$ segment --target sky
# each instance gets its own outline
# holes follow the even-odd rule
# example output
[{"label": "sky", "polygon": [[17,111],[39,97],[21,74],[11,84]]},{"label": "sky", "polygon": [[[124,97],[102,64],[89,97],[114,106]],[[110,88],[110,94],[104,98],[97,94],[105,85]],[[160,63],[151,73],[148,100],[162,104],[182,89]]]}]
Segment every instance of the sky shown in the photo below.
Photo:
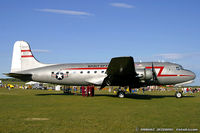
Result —
[{"label": "sky", "polygon": [[177,63],[181,65],[185,68],[191,70],[196,73],[197,77],[195,81],[192,85],[200,85],[200,13],[200,0],[0,0],[0,47],[0,78],[6,78],[2,73],[6,73],[10,72],[13,44],[19,40],[25,40],[30,44],[34,55],[40,62],[47,63],[68,63],[109,62],[112,57],[125,56],[133,56],[136,61],[168,61]]}]

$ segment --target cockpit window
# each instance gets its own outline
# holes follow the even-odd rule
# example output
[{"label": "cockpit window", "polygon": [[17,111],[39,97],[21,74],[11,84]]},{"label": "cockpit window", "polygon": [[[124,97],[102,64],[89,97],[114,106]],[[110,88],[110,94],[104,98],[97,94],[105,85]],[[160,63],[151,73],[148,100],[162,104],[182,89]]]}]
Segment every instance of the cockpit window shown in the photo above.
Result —
[{"label": "cockpit window", "polygon": [[176,67],[176,70],[181,70],[181,67]]},{"label": "cockpit window", "polygon": [[183,70],[183,68],[180,64],[179,66],[176,66],[176,70]]}]

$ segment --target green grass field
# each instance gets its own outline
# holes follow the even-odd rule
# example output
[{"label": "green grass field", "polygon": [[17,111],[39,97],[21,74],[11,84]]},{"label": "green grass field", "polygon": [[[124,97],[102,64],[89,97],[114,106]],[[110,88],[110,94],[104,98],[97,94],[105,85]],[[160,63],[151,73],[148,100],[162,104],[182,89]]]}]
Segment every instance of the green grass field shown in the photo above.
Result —
[{"label": "green grass field", "polygon": [[11,132],[24,133],[63,133],[61,132],[70,133],[92,133],[96,132],[103,133],[101,132],[114,133],[118,132],[123,133],[135,133],[137,128],[174,128],[174,130],[177,128],[200,128],[200,94],[185,97],[178,99],[174,97],[174,92],[145,92],[145,96],[140,92],[137,94],[131,96],[129,95],[123,99],[115,97],[114,94],[103,91],[96,91],[96,97],[83,97],[79,95],[64,95],[60,92],[40,90],[29,90],[13,89],[10,91],[0,87],[0,132],[3,133]]}]

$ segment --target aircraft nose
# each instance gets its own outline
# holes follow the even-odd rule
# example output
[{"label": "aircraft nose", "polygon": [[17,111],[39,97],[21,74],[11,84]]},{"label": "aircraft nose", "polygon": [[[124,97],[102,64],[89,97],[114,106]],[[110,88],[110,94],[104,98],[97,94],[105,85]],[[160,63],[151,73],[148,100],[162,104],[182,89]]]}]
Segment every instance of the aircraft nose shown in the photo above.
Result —
[{"label": "aircraft nose", "polygon": [[196,77],[196,74],[194,72],[190,72],[192,73],[192,79],[193,81]]},{"label": "aircraft nose", "polygon": [[194,72],[190,71],[189,70],[189,74],[192,81],[193,80],[196,78],[196,74]]}]

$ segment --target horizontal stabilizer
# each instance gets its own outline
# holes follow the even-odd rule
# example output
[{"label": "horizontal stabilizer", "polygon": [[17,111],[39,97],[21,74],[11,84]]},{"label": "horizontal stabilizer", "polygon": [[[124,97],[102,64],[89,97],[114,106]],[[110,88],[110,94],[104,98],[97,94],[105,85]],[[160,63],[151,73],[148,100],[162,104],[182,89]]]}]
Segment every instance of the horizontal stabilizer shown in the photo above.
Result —
[{"label": "horizontal stabilizer", "polygon": [[3,74],[10,77],[17,78],[23,81],[31,81],[32,79],[32,74],[26,74],[12,73],[5,73],[7,74]]}]

